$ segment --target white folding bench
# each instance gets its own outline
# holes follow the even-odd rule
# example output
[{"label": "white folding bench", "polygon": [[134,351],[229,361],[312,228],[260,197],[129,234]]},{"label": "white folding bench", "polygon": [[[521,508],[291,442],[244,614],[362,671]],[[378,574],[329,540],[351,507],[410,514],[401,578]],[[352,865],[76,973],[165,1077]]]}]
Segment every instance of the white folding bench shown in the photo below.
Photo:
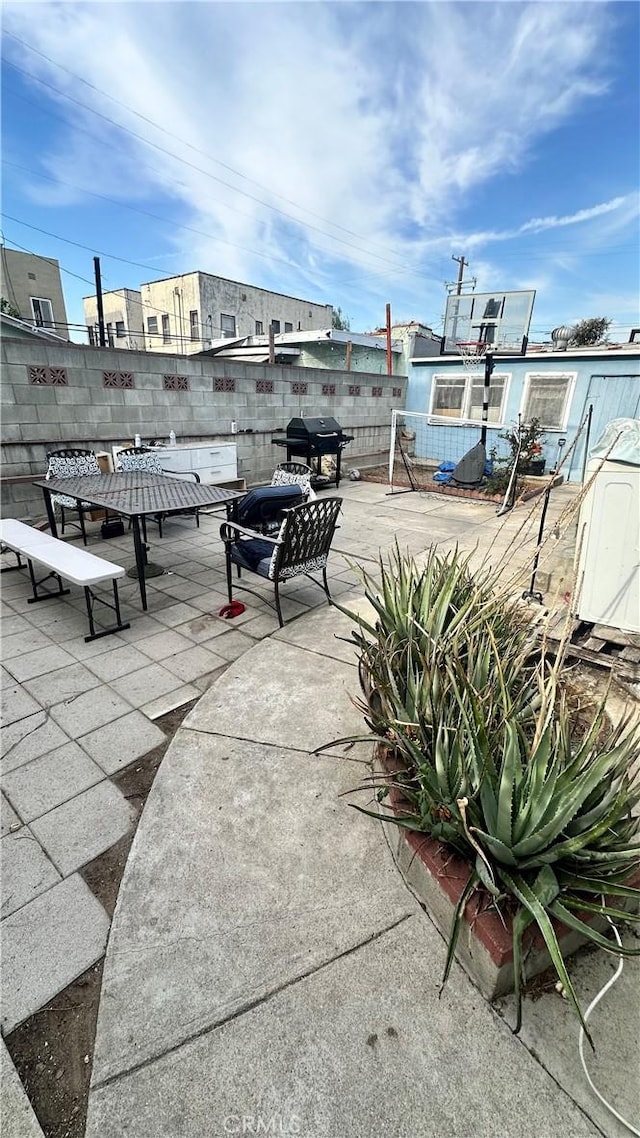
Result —
[{"label": "white folding bench", "polygon": [[[125,569],[93,554],[83,548],[79,548],[14,519],[5,519],[0,522],[0,547],[11,551],[17,556],[17,565],[11,569],[22,568],[22,556],[27,560],[31,579],[33,595],[27,602],[32,603],[68,594],[70,590],[63,588],[62,578],[84,589],[90,632],[85,638],[87,642],[129,628],[128,622],[123,624],[121,618],[117,579],[125,575]],[[96,601],[115,611],[117,623],[96,632],[93,611]],[[113,585],[113,603],[94,593],[93,586],[110,580]],[[50,570],[47,575],[37,580],[33,566],[34,561]],[[58,588],[55,592],[42,587],[51,577],[57,581]]]}]

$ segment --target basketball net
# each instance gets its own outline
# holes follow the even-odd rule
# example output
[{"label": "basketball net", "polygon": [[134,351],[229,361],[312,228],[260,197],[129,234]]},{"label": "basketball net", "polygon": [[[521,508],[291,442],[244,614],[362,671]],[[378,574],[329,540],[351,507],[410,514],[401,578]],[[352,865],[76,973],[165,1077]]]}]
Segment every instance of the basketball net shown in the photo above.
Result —
[{"label": "basketball net", "polygon": [[477,365],[484,360],[489,344],[485,341],[456,341],[457,348],[465,369],[470,371],[477,370]]}]

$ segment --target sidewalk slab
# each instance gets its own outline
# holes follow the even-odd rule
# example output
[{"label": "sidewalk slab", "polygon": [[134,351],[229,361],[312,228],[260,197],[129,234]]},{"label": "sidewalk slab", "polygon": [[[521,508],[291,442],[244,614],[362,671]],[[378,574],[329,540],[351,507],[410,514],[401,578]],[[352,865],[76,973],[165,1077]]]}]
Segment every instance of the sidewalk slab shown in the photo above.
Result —
[{"label": "sidewalk slab", "polygon": [[1,845],[2,866],[1,885],[1,915],[5,918],[47,890],[60,880],[60,875],[27,826],[22,826],[20,829],[2,838]]},{"label": "sidewalk slab", "polygon": [[[215,1138],[239,1132],[242,1118],[253,1118],[254,1133],[298,1134],[303,1138],[455,1138],[559,1138],[602,1138],[601,1134],[492,1011],[456,964],[441,999],[438,995],[445,945],[426,917],[419,914],[275,994],[245,1014],[209,1032],[151,1064],[90,1093],[86,1138],[176,1138],[177,1134]],[[263,1120],[261,1131],[254,1129],[258,1118]]]},{"label": "sidewalk slab", "polygon": [[135,811],[118,788],[108,780],[104,780],[54,809],[31,824],[31,829],[64,877],[69,875],[117,842],[128,830],[135,816]]},{"label": "sidewalk slab", "polygon": [[2,1029],[5,1035],[42,1007],[99,959],[103,954],[109,930],[109,917],[80,876],[74,875],[62,881],[6,919],[1,923],[3,981],[1,993]]},{"label": "sidewalk slab", "polygon": [[415,903],[401,882],[379,829],[338,797],[359,779],[361,765],[182,729],[168,750],[147,801],[125,871],[112,928],[103,985],[94,1061],[94,1078],[101,1080],[159,1053],[213,1023],[218,1022],[359,943],[415,909]]},{"label": "sidewalk slab", "polygon": [[362,732],[362,718],[350,702],[350,695],[358,695],[359,687],[355,668],[336,659],[329,665],[317,654],[280,641],[268,639],[261,642],[233,664],[206,694],[184,720],[184,726],[192,729],[309,751],[345,736]]},{"label": "sidewalk slab", "polygon": [[[586,1064],[594,1084],[619,1114],[637,1127],[640,1116],[640,1069],[638,1063],[640,1052],[640,958],[625,958],[622,974],[595,1009],[588,1020],[595,1047],[595,1054],[585,1039],[584,1051]],[[572,1006],[555,991],[542,993],[536,1001],[526,1000],[520,1038],[538,1060],[572,1096],[609,1138],[629,1138],[629,1132],[599,1101],[589,1086],[581,1065],[578,1048],[579,1027]],[[579,954],[571,959],[571,976],[583,1011],[617,970],[618,958],[602,951]],[[498,1009],[510,1025],[516,1021],[513,996],[499,1001]],[[632,931],[627,929],[622,940],[629,947],[637,949],[640,943]]]},{"label": "sidewalk slab", "polygon": [[43,1133],[4,1042],[0,1038],[0,1115],[4,1132],[8,1138],[43,1138]]}]

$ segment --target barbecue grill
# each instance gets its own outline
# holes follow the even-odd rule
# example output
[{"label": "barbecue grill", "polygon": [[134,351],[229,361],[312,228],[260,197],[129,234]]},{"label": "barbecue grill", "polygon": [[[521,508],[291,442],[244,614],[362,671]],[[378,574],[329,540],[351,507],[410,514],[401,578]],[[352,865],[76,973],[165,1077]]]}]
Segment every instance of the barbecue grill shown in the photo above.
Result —
[{"label": "barbecue grill", "polygon": [[316,459],[316,479],[325,482],[325,478],[321,474],[321,458],[326,455],[334,455],[336,462],[336,470],[335,479],[327,479],[339,486],[340,478],[341,454],[344,447],[353,440],[353,436],[345,434],[335,418],[327,417],[313,417],[311,418],[293,418],[289,421],[286,431],[286,437],[272,439],[273,444],[287,449],[287,462],[294,456],[304,458],[307,464],[312,468],[312,458]]}]

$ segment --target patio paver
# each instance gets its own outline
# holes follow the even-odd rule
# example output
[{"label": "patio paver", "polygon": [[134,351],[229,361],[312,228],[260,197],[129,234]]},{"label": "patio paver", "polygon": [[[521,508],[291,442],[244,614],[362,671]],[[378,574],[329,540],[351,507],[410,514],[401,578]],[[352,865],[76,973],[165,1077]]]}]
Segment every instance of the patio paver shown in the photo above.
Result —
[{"label": "patio paver", "polygon": [[118,788],[110,781],[103,781],[57,807],[31,824],[31,829],[63,876],[67,876],[114,844],[128,831],[135,813]]},{"label": "patio paver", "polygon": [[128,765],[165,741],[166,735],[144,715],[137,711],[133,711],[128,714],[105,725],[81,737],[80,741],[82,746],[106,774],[110,775]]},{"label": "patio paver", "polygon": [[69,736],[55,723],[43,709],[38,708],[37,712],[11,724],[3,724],[1,736],[2,755],[1,766],[3,775],[18,766],[53,750],[69,741]]},{"label": "patio paver", "polygon": [[50,708],[51,717],[74,738],[76,738],[125,714],[131,710],[131,703],[122,698],[113,688],[99,682],[97,686]]},{"label": "patio paver", "polygon": [[25,822],[30,822],[103,779],[104,773],[75,742],[70,742],[61,747],[18,767],[10,773],[3,776],[3,787],[10,801]]},{"label": "patio paver", "polygon": [[11,1138],[43,1138],[43,1132],[38,1122],[4,1042],[0,1038],[0,1092],[1,1114],[5,1131]]},{"label": "patio paver", "polygon": [[1,891],[2,901],[1,910],[3,919],[20,909],[60,880],[60,874],[28,827],[23,825],[20,829],[3,837],[0,844],[2,857]]},{"label": "patio paver", "polygon": [[101,957],[104,951],[110,924],[108,915],[78,874],[60,882],[4,920],[1,925],[3,982],[0,996],[2,1011],[2,1027],[5,1034],[42,1007]]}]

